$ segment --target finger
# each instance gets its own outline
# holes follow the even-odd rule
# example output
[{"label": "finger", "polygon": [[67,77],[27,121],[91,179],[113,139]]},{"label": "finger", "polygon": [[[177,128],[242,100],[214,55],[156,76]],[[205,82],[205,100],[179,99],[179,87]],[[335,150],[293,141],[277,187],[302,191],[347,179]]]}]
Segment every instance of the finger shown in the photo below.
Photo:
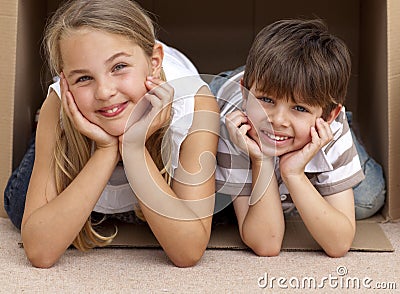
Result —
[{"label": "finger", "polygon": [[319,118],[316,123],[317,133],[318,131],[319,136],[321,139],[323,145],[324,145],[333,139],[333,135],[329,124],[321,118]]},{"label": "finger", "polygon": [[167,83],[159,79],[151,77],[148,77],[146,81],[147,88],[149,89],[149,93],[158,97],[162,102],[162,111],[160,114],[160,119],[165,121],[169,119],[171,115],[172,102],[174,97],[174,90],[172,86]]},{"label": "finger", "polygon": [[146,85],[149,91],[153,94],[157,96],[162,100],[164,105],[171,103],[174,95],[174,90],[172,86],[165,82],[159,79],[152,77],[147,77],[146,81]]},{"label": "finger", "polygon": [[68,85],[66,79],[65,79],[62,74],[61,81],[61,85],[60,83],[61,91],[61,100],[64,110],[66,113],[68,117],[72,119],[72,115],[70,109],[70,104],[74,103],[73,102],[73,99],[71,94],[68,89]]},{"label": "finger", "polygon": [[163,105],[161,100],[155,95],[148,93],[147,92],[144,96],[144,98],[148,100],[152,106],[152,108],[150,112],[151,114],[155,114],[155,115],[159,113],[162,109]]},{"label": "finger", "polygon": [[230,124],[236,127],[238,127],[242,124],[247,123],[248,121],[247,117],[240,111],[236,111],[231,113],[226,116],[225,121],[226,124]]},{"label": "finger", "polygon": [[242,124],[239,128],[238,130],[242,137],[245,137],[247,133],[251,128],[251,126],[247,124]]}]

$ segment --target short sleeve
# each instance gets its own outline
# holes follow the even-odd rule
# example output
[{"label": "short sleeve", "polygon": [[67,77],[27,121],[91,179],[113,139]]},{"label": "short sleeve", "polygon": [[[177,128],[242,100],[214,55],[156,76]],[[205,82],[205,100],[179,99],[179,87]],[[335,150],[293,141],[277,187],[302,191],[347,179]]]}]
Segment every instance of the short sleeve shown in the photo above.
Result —
[{"label": "short sleeve", "polygon": [[58,77],[54,77],[54,83],[50,85],[48,89],[47,96],[52,92],[50,91],[54,91],[61,100],[61,94],[60,83],[60,79]]}]

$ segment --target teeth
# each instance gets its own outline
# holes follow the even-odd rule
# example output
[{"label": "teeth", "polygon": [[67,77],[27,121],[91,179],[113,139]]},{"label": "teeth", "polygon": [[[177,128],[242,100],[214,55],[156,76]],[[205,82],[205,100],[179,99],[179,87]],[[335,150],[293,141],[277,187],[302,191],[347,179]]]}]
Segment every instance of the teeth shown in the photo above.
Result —
[{"label": "teeth", "polygon": [[287,139],[290,137],[284,136],[277,136],[273,134],[266,133],[267,136],[272,139],[278,141],[282,141]]},{"label": "teeth", "polygon": [[104,112],[108,113],[115,113],[118,109],[118,107],[114,107],[113,109],[110,109]]}]

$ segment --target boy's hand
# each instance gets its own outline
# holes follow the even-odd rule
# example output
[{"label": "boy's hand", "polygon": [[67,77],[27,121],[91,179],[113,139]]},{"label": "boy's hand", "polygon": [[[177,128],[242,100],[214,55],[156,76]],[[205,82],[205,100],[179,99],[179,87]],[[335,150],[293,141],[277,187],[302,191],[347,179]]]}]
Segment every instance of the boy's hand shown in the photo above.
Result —
[{"label": "boy's hand", "polygon": [[280,157],[280,171],[283,179],[292,176],[297,176],[303,174],[305,167],[322,147],[329,143],[333,139],[333,135],[331,130],[330,125],[321,118],[316,119],[316,127],[311,127],[311,141],[307,144],[301,149],[285,154]]},{"label": "boy's hand", "polygon": [[98,125],[94,124],[84,117],[78,108],[75,102],[74,98],[72,94],[69,90],[68,84],[65,78],[63,73],[61,73],[61,84],[60,82],[61,90],[61,97],[62,105],[66,113],[70,119],[72,123],[79,132],[89,138],[95,142],[98,148],[105,148],[113,146],[118,146],[118,138],[113,136],[109,134],[100,127]]},{"label": "boy's hand", "polygon": [[230,113],[226,116],[225,122],[231,141],[242,150],[246,152],[250,157],[252,161],[263,161],[265,155],[262,153],[260,148],[256,141],[251,138],[248,134],[252,126],[249,124],[247,116],[241,111],[238,110]]}]

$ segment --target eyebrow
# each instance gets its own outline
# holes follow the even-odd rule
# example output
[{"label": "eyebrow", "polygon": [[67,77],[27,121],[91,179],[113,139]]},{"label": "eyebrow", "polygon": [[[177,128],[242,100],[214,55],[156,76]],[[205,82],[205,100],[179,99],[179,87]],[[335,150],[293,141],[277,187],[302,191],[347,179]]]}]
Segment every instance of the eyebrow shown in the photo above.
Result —
[{"label": "eyebrow", "polygon": [[[110,63],[116,59],[122,56],[126,57],[130,57],[133,56],[125,52],[119,52],[109,57],[105,62],[105,64],[109,64]],[[73,70],[69,73],[68,78],[72,77],[74,75],[79,74],[83,74],[88,72],[88,70],[84,69],[76,69],[78,70]]]}]

